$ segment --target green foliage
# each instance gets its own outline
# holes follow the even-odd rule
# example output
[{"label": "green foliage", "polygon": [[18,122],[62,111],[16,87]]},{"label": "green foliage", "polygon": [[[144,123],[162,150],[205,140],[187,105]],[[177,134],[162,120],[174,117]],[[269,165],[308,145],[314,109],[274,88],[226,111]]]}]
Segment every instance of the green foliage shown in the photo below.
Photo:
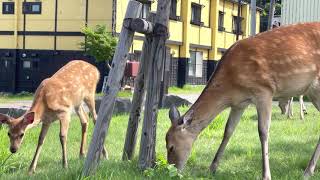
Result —
[{"label": "green foliage", "polygon": [[168,164],[167,160],[162,156],[160,155],[157,159],[156,164],[154,168],[148,168],[144,171],[144,175],[150,178],[153,177],[157,177],[157,175],[165,175],[173,179],[180,179],[183,177],[182,174],[180,174],[176,167],[172,164]]},{"label": "green foliage", "polygon": [[[270,7],[270,3],[266,3],[264,7],[263,8],[262,16],[268,16]],[[281,4],[279,3],[275,3],[275,15],[281,15]]]},{"label": "green foliage", "polygon": [[117,43],[117,41],[115,37],[113,37],[111,33],[106,31],[106,26],[101,25],[97,25],[94,29],[87,27],[86,27],[82,29],[82,33],[84,33],[86,37],[86,42],[84,42],[80,43],[82,49],[86,51],[86,53],[92,56],[96,59],[97,62],[102,62],[111,60],[113,56]]},{"label": "green foliage", "polygon": [[218,115],[213,121],[205,130],[201,132],[200,136],[202,137],[203,136],[207,138],[212,138],[215,131],[221,129],[225,128],[224,127],[224,125],[227,119],[227,115],[225,111],[224,113]]}]

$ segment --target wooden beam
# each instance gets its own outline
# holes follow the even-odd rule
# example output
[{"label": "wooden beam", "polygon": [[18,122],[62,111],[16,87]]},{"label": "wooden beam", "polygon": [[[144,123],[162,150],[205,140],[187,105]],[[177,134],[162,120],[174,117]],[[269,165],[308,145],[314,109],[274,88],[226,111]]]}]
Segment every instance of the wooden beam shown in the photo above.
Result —
[{"label": "wooden beam", "polygon": [[153,38],[152,42],[151,55],[150,59],[151,61],[149,65],[146,79],[148,83],[147,88],[147,93],[145,107],[144,118],[141,138],[141,142],[139,156],[139,166],[141,169],[145,169],[154,165],[155,161],[155,151],[156,135],[157,117],[159,101],[160,89],[160,83],[162,79],[161,75],[163,70],[163,63],[166,57],[166,50],[165,43],[168,37],[168,25],[171,0],[158,0],[157,11],[155,22]]},{"label": "wooden beam", "polygon": [[146,20],[140,18],[136,18],[131,21],[130,28],[135,31],[143,34],[149,34],[153,32],[153,27],[152,23]]},{"label": "wooden beam", "polygon": [[[152,34],[147,34],[145,40],[144,39],[143,49],[139,66],[139,70],[136,78],[135,79],[135,84],[133,97],[132,102],[132,107],[130,113],[127,130],[124,148],[122,158],[124,160],[131,160],[133,156],[136,144],[138,126],[140,121],[142,105],[143,99],[145,95],[145,76],[147,71],[147,67],[149,67],[151,47],[152,43]],[[148,19],[149,20],[151,25],[155,18],[156,14],[154,13],[150,13]]]},{"label": "wooden beam", "polygon": [[[120,83],[123,76],[127,58],[129,50],[132,44],[134,35],[134,31],[133,31],[126,27],[124,22],[119,38],[118,45],[113,58],[111,71],[110,71],[105,94],[103,98],[99,109],[97,122],[95,126],[93,135],[87,156],[82,173],[82,176],[86,177],[96,170],[100,160],[100,155],[103,149],[104,145],[105,138],[107,134],[115,102],[115,99],[120,88]],[[134,0],[130,0],[128,4],[125,19],[138,18],[141,12],[142,4]]]}]

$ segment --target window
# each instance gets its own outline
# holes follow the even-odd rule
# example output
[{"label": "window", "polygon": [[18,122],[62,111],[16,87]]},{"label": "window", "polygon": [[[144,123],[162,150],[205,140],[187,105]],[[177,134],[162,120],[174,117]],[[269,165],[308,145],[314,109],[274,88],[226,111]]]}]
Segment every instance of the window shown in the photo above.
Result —
[{"label": "window", "polygon": [[188,75],[191,76],[198,77],[202,77],[202,73],[203,59],[203,54],[202,52],[190,51],[189,69]]},{"label": "window", "polygon": [[2,14],[14,14],[14,2],[3,2],[2,5]]},{"label": "window", "polygon": [[178,20],[177,17],[176,13],[177,15],[177,0],[171,0],[171,5],[170,14],[169,18],[173,20]]},{"label": "window", "polygon": [[31,69],[31,61],[23,61],[23,68],[26,69]]},{"label": "window", "polygon": [[[241,23],[243,19],[242,17],[239,17],[239,20],[237,16],[233,16],[233,33],[236,34],[237,34],[237,30],[239,30],[239,34],[243,34],[242,29]],[[238,25],[238,21],[239,23],[239,28]]]},{"label": "window", "polygon": [[224,25],[224,16],[225,12],[219,11],[218,26],[218,30],[220,31],[224,31],[225,30]]},{"label": "window", "polygon": [[146,19],[151,9],[151,5],[149,4],[143,4],[141,13],[140,18],[145,19]]},{"label": "window", "polygon": [[200,4],[192,3],[191,6],[192,10],[191,15],[191,24],[198,25],[198,26],[202,26],[203,24],[203,22],[201,22],[201,12],[202,6]]},{"label": "window", "polygon": [[142,51],[134,50],[134,54],[135,58],[134,60],[136,61],[140,61],[141,59]]},{"label": "window", "polygon": [[7,68],[9,67],[9,63],[8,60],[4,60],[4,67]]},{"label": "window", "polygon": [[23,14],[41,14],[41,2],[23,2]]}]

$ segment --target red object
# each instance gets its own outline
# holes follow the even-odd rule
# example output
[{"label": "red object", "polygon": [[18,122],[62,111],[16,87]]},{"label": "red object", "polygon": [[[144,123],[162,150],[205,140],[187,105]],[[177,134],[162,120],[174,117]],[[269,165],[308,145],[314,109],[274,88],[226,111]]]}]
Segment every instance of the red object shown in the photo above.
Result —
[{"label": "red object", "polygon": [[125,76],[130,77],[136,77],[138,73],[139,67],[139,62],[135,61],[128,61],[126,64]]}]

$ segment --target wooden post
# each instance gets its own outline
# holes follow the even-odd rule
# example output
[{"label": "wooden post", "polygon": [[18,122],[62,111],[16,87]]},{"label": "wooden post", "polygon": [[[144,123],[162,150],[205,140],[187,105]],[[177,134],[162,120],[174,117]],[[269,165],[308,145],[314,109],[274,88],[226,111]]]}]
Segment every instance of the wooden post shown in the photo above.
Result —
[{"label": "wooden post", "polygon": [[241,6],[242,0],[238,0],[238,11],[237,20],[236,24],[237,22],[236,37],[237,42],[239,39],[239,37],[241,29],[240,30],[241,21],[240,16],[241,18]]},{"label": "wooden post", "polygon": [[256,34],[256,0],[251,0],[251,36],[257,35]]},{"label": "wooden post", "polygon": [[272,29],[273,19],[274,14],[275,10],[275,0],[270,0],[269,14],[268,21],[268,28],[269,30]]},{"label": "wooden post", "polygon": [[[136,144],[137,134],[137,130],[139,125],[141,113],[141,109],[143,100],[145,93],[145,75],[147,71],[147,67],[149,67],[151,47],[152,45],[152,34],[146,34],[145,39],[143,46],[143,50],[139,66],[139,70],[137,76],[135,80],[135,84],[133,97],[132,102],[132,107],[130,113],[127,130],[124,148],[122,158],[124,160],[131,160],[133,156]],[[155,18],[156,13],[150,13],[148,19],[150,23],[142,23],[145,24],[149,24],[149,25],[153,23]]]},{"label": "wooden post", "polygon": [[163,98],[167,94],[168,94],[169,83],[170,71],[171,56],[170,51],[171,49],[168,47],[166,47],[166,56],[164,62],[164,66],[162,76],[160,92],[159,107],[163,108]]},{"label": "wooden post", "polygon": [[129,50],[133,42],[134,32],[129,28],[132,18],[138,18],[141,12],[142,4],[139,2],[132,0],[130,0],[128,4],[126,13],[119,39],[118,45],[111,65],[112,69],[110,71],[105,94],[103,98],[99,109],[97,122],[95,126],[93,135],[87,156],[82,173],[82,176],[89,176],[97,167],[100,159],[100,155],[104,146],[104,141],[107,133],[115,102],[116,96],[120,88],[120,83],[124,73],[125,65]]},{"label": "wooden post", "polygon": [[165,57],[166,50],[165,43],[168,37],[168,25],[170,8],[171,0],[158,0],[157,11],[155,22],[153,38],[152,43],[150,63],[148,68],[147,77],[147,82],[149,83],[147,86],[147,95],[146,100],[143,126],[141,138],[141,143],[139,155],[139,166],[141,169],[145,169],[154,165],[155,159],[155,152],[156,130],[156,125],[158,109],[159,101],[160,88],[161,76],[163,69],[163,62],[166,56]]}]

